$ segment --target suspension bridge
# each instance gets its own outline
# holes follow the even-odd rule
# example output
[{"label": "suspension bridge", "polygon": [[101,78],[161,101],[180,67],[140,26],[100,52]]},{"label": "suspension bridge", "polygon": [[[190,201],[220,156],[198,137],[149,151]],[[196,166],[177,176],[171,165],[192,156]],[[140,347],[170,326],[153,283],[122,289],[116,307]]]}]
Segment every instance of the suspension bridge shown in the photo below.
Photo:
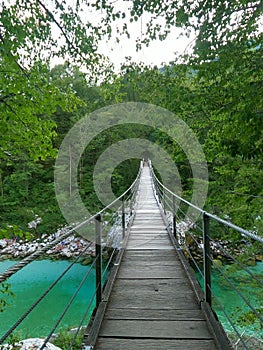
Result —
[{"label": "suspension bridge", "polygon": [[[191,204],[170,191],[158,180],[149,162],[141,162],[140,170],[135,181],[126,192],[98,213],[69,230],[65,234],[16,264],[0,275],[0,282],[4,281],[50,249],[78,229],[93,224],[96,256],[72,297],[66,304],[65,308],[38,349],[44,349],[54,335],[78,292],[92,269],[96,269],[96,285],[92,300],[87,301],[87,307],[79,317],[80,321],[68,349],[72,349],[78,333],[84,329],[82,350],[153,349],[164,349],[227,350],[233,348],[213,308],[214,303],[222,309],[236,339],[240,349],[252,349],[249,338],[241,332],[214,291],[211,279],[211,269],[214,263],[211,250],[212,236],[209,229],[211,220],[238,232],[251,241],[256,241],[262,245],[263,239],[255,234],[193,206],[195,210],[201,211],[202,227],[197,223],[195,230],[201,229],[202,245],[194,233],[191,238],[203,249],[203,262],[197,262],[186,241],[177,232],[176,200],[180,199],[186,206]],[[8,342],[9,337],[39,303],[43,303],[46,296],[67,271],[64,271],[21,317],[0,337],[0,345]],[[225,279],[250,310],[261,325],[263,322],[262,315],[258,309],[227,276],[221,267],[214,266]],[[106,264],[102,263],[103,250],[108,248],[105,242],[108,233],[114,226],[121,239],[118,246],[112,248]],[[217,249],[221,249],[224,254],[235,263],[256,283],[258,290],[263,286],[262,280],[228,252],[227,248],[217,243]],[[199,272],[203,280],[203,292],[197,280],[193,269]],[[78,262],[80,257],[76,257],[70,266]],[[86,317],[91,314],[88,323]],[[112,213],[109,221],[108,212]]]}]

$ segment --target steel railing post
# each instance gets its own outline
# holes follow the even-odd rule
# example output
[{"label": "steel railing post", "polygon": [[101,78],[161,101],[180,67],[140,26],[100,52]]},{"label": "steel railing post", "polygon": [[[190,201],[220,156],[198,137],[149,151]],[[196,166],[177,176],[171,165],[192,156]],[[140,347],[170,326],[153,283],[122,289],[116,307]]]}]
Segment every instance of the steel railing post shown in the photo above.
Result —
[{"label": "steel railing post", "polygon": [[207,216],[205,212],[203,215],[203,241],[204,249],[203,247],[204,277],[204,286],[205,300],[210,306],[212,305],[211,284],[211,265],[210,244],[210,238],[209,234],[210,228],[209,229],[210,220],[209,216]]},{"label": "steel railing post", "polygon": [[101,235],[101,223],[102,219],[100,214],[96,216],[95,221],[95,233],[96,235],[95,240],[96,266],[96,310],[102,300],[102,256]]},{"label": "steel railing post", "polygon": [[176,207],[175,198],[173,195],[173,233],[175,238],[177,238],[176,223]]},{"label": "steel railing post", "polygon": [[125,200],[123,196],[122,201],[122,236],[124,239],[125,235]]}]

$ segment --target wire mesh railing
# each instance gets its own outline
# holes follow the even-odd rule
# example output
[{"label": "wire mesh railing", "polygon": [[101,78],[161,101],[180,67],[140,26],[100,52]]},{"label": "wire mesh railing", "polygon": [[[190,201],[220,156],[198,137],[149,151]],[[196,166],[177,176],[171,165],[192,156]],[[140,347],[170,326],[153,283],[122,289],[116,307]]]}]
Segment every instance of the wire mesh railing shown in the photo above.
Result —
[{"label": "wire mesh railing", "polygon": [[[142,161],[136,178],[132,185],[119,197],[96,214],[79,224],[66,231],[65,233],[53,241],[47,244],[34,253],[20,261],[5,271],[0,274],[0,282],[6,281],[13,275],[17,273],[29,264],[43,256],[50,248],[55,246],[80,229],[86,232],[87,244],[85,248],[76,256],[62,273],[37,297],[35,301],[13,324],[8,326],[4,334],[0,335],[0,344],[8,344],[10,337],[19,326],[21,327],[25,319],[30,318],[32,311],[36,309],[40,303],[44,303],[46,297],[71,269],[75,264],[80,262],[90,248],[95,246],[94,257],[92,262],[87,266],[87,270],[71,296],[65,303],[60,315],[56,315],[56,319],[39,348],[40,350],[44,349],[50,340],[55,337],[63,320],[83,286],[91,275],[95,270],[94,291],[90,299],[88,299],[86,308],[79,317],[80,321],[72,334],[72,339],[68,347],[68,350],[73,348],[77,338],[82,329],[88,322],[88,318],[95,313],[102,301],[102,294],[110,269],[113,264],[118,251],[121,247],[128,227],[132,221],[142,166]],[[8,319],[8,307],[2,312],[6,314],[6,319]],[[47,306],[52,308],[52,304]]]},{"label": "wire mesh railing", "polygon": [[[263,289],[263,263],[261,258],[263,254],[263,238],[254,232],[248,231],[199,208],[172,192],[161,183],[151,167],[152,177],[156,192],[156,196],[168,219],[171,231],[175,237],[178,244],[178,248],[182,251],[195,272],[203,292],[203,301],[209,304],[221,323],[229,338],[234,349],[263,349],[263,305],[262,301]],[[187,209],[189,206],[200,214],[200,219],[194,222]],[[230,238],[235,236],[235,242]]]}]

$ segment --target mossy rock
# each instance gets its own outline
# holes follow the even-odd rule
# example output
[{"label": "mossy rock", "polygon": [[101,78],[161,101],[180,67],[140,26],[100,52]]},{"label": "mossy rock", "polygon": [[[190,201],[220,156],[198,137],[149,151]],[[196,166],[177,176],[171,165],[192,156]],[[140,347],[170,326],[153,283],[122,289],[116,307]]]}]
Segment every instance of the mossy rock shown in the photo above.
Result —
[{"label": "mossy rock", "polygon": [[223,263],[222,260],[218,259],[213,259],[213,266],[214,268],[219,267],[219,268],[223,267]]},{"label": "mossy rock", "polygon": [[256,259],[252,258],[248,260],[246,264],[248,265],[246,266],[255,266],[256,264]]},{"label": "mossy rock", "polygon": [[82,260],[81,264],[85,266],[91,264],[93,262],[93,258],[90,256],[91,257],[86,257],[86,258]]}]

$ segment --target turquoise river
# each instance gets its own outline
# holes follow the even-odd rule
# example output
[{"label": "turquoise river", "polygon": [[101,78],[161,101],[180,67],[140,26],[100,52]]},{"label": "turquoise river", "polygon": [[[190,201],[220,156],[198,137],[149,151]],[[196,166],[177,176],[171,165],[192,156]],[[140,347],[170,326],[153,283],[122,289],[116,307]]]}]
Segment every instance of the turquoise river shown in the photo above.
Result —
[{"label": "turquoise river", "polygon": [[[17,320],[39,297],[65,269],[69,266],[70,262],[62,260],[60,261],[41,260],[33,262],[14,275],[8,280],[11,290],[15,296],[10,296],[7,301],[8,305],[0,315],[0,336],[2,336]],[[47,296],[32,312],[23,322],[16,332],[19,336],[26,337],[41,337],[47,335],[55,323],[78,286],[89,267],[79,264],[75,264],[59,282]],[[81,319],[91,299],[95,289],[95,270],[92,270],[90,275],[77,295],[77,296],[61,323],[60,328],[69,328],[78,326]],[[14,264],[14,261],[7,260],[0,263],[0,272]]]},{"label": "turquoise river", "polygon": [[[68,266],[71,262],[65,261],[38,260],[30,264],[10,278],[8,282],[12,291],[15,296],[9,296],[7,302],[8,304],[0,315],[0,337],[5,333]],[[89,266],[83,266],[80,264],[75,264],[57,285],[20,326],[16,332],[19,337],[41,337],[47,335],[55,323],[78,286]],[[257,324],[251,327],[243,326],[240,320],[246,311],[243,300],[238,297],[230,288],[221,281],[219,276],[214,273],[212,278],[213,286],[213,290],[223,304],[224,304],[229,315],[234,316],[235,320],[239,320],[240,325],[238,326],[241,332],[245,331],[248,336],[255,335],[253,336],[260,337],[262,330],[257,329]],[[63,319],[60,328],[66,329],[77,327],[91,299],[95,289],[95,273],[94,269],[78,294],[76,299]],[[234,275],[232,279],[241,285],[242,290],[256,308],[262,308],[262,291],[256,285],[252,288],[247,283],[247,279],[239,274],[237,279]],[[263,263],[259,263],[250,269],[257,274],[259,278],[263,278]],[[217,307],[217,311],[220,319],[227,331],[231,331],[230,327],[226,320],[222,311]],[[15,261],[8,260],[0,262],[0,273],[15,263]],[[91,313],[89,313],[85,322],[86,324]]]}]

